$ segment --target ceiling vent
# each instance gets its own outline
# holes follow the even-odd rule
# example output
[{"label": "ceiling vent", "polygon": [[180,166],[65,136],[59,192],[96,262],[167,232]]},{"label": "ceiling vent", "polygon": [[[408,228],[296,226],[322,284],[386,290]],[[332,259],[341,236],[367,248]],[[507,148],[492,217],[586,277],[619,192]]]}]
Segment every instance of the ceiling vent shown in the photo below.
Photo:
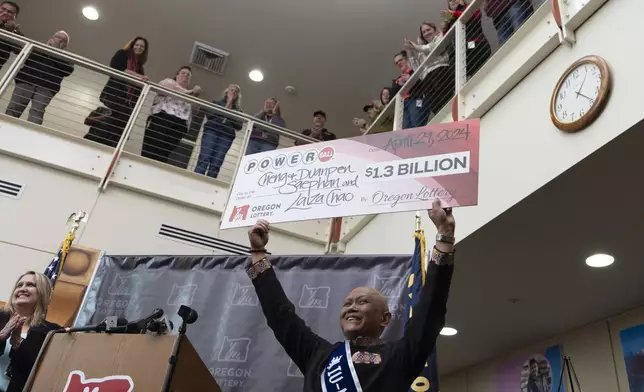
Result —
[{"label": "ceiling vent", "polygon": [[23,189],[24,189],[24,185],[11,182],[0,179],[0,195],[16,199],[20,199]]},{"label": "ceiling vent", "polygon": [[206,70],[213,73],[223,75],[225,71],[229,55],[229,53],[207,45],[200,42],[195,42],[193,48],[190,60],[190,64]]},{"label": "ceiling vent", "polygon": [[166,224],[162,224],[157,235],[160,237],[207,249],[216,251],[219,254],[246,255],[250,255],[250,248],[242,245],[220,239],[196,232],[190,231]]}]

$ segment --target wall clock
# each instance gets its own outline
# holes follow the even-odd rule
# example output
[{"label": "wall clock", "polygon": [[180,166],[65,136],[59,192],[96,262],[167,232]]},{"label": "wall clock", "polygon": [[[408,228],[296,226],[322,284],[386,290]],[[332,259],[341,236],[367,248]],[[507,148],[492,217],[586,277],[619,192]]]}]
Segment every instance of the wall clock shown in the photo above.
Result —
[{"label": "wall clock", "polygon": [[605,60],[598,56],[588,56],[578,60],[566,70],[558,81],[551,98],[550,115],[555,126],[564,132],[576,132],[582,130],[594,121],[605,107],[609,96],[611,84],[611,76],[609,67]]}]

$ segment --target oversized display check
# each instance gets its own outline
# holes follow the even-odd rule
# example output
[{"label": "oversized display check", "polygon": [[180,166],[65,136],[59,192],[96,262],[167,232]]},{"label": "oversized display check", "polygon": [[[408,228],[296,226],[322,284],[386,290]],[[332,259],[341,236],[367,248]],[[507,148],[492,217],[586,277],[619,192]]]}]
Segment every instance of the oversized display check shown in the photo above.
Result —
[{"label": "oversized display check", "polygon": [[249,226],[262,218],[274,223],[427,209],[434,198],[440,198],[445,206],[461,206],[476,205],[478,199],[479,119],[429,126],[306,145],[245,156],[237,173],[221,223],[221,229]]}]

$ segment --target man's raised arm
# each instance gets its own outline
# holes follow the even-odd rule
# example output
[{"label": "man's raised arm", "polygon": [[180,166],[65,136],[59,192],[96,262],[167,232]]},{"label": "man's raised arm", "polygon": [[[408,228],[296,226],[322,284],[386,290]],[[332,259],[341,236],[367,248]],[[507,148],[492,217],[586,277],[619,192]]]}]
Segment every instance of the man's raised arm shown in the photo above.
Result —
[{"label": "man's raised arm", "polygon": [[287,297],[266,255],[265,247],[268,241],[269,223],[261,219],[249,232],[252,256],[250,265],[247,272],[253,283],[268,325],[273,331],[275,336],[286,352],[304,374],[310,359],[315,352],[320,349],[327,349],[331,346],[329,342],[315,334],[295,312],[295,307]]},{"label": "man's raised arm", "polygon": [[450,208],[442,209],[439,200],[435,200],[432,209],[428,211],[431,219],[436,226],[438,232],[435,246],[431,253],[424,286],[421,292],[420,299],[413,308],[412,316],[406,325],[403,337],[396,344],[397,356],[403,361],[407,362],[405,368],[409,370],[410,383],[419,375],[435,345],[438,335],[444,326],[447,309],[446,307],[453,270],[454,254],[454,236],[455,222]]}]

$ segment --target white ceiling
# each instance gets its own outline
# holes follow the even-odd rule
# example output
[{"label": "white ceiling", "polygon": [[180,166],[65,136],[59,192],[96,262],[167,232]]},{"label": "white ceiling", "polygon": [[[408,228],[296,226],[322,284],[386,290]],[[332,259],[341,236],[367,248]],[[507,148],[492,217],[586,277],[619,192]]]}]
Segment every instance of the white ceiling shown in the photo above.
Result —
[{"label": "white ceiling", "polygon": [[[299,130],[310,126],[313,110],[322,109],[328,113],[328,128],[339,135],[358,136],[357,130],[351,125],[351,118],[361,114],[362,106],[377,97],[381,88],[390,85],[397,72],[392,62],[393,54],[401,47],[404,37],[415,37],[422,20],[439,21],[438,12],[446,6],[446,0],[271,0],[208,1],[204,0],[171,1],[167,0],[137,0],[129,2],[109,0],[60,0],[54,1],[20,0],[21,12],[19,19],[22,31],[31,38],[43,41],[55,30],[64,29],[72,36],[69,50],[106,64],[113,53],[132,37],[142,35],[150,39],[150,56],[146,69],[148,76],[157,81],[173,75],[178,67],[188,62],[193,42],[200,41],[231,53],[226,75],[219,77],[197,70],[192,80],[206,89],[205,97],[213,98],[229,83],[240,83],[244,97],[244,112],[258,112],[265,98],[275,96],[282,101],[282,109],[289,128]],[[83,5],[95,5],[99,10],[102,18],[92,23],[80,14]],[[248,80],[248,71],[257,66],[265,73],[265,80],[258,85]],[[283,88],[288,85],[296,86],[297,96],[287,96]]]},{"label": "white ceiling", "polygon": [[[448,323],[459,329],[459,335],[439,339],[439,364],[442,373],[448,373],[543,340],[608,317],[644,305],[642,239],[644,235],[644,187],[641,180],[644,167],[640,149],[644,142],[644,120],[459,243],[457,255],[457,268],[450,295]],[[597,252],[610,253],[616,258],[615,264],[605,269],[591,269],[584,264],[585,257]],[[546,150],[542,159],[549,159]]]}]

